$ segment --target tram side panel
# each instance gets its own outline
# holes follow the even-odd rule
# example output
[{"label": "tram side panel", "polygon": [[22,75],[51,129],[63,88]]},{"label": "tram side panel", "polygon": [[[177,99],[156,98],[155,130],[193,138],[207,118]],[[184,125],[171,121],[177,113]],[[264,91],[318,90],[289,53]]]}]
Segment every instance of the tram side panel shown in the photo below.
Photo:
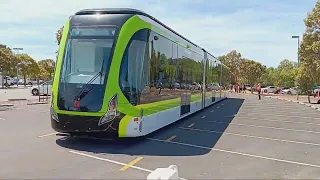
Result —
[{"label": "tram side panel", "polygon": [[[200,61],[196,61],[192,51],[188,52],[187,48],[180,46],[172,41],[161,35],[152,31],[146,30],[139,31],[147,31],[142,33],[148,33],[148,39],[144,42],[140,40],[136,42],[131,41],[137,45],[132,45],[132,50],[128,50],[128,58],[123,60],[124,68],[120,71],[122,82],[121,84],[129,84],[130,89],[126,96],[131,104],[137,108],[141,108],[143,112],[143,116],[140,121],[138,132],[132,120],[127,128],[126,136],[139,136],[148,134],[174,122],[201,109],[201,88],[197,87],[195,82],[199,81],[202,76]],[[141,49],[138,48],[140,43]],[[138,58],[136,54],[140,54]],[[194,68],[198,65],[198,69]]]}]

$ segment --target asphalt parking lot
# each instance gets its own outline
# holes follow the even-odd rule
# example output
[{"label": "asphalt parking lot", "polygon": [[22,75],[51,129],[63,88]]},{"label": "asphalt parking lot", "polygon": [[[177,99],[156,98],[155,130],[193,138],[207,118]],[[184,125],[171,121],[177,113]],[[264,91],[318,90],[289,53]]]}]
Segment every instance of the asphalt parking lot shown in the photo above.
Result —
[{"label": "asphalt parking lot", "polygon": [[4,179],[15,178],[23,179],[32,178],[50,178],[61,179],[74,178],[135,179],[145,179],[150,172],[159,167],[167,167],[173,164],[179,167],[179,176],[184,179],[211,179],[230,178],[245,179],[249,178],[256,179],[314,179],[320,176],[320,163],[317,159],[320,145],[320,122],[319,111],[300,104],[268,98],[263,98],[260,102],[256,96],[237,94],[233,94],[227,99],[154,133],[143,138],[114,140],[110,139],[101,140],[85,139],[78,139],[56,136],[50,126],[48,105],[18,106],[0,108],[0,139],[2,143],[0,147],[0,178]]}]

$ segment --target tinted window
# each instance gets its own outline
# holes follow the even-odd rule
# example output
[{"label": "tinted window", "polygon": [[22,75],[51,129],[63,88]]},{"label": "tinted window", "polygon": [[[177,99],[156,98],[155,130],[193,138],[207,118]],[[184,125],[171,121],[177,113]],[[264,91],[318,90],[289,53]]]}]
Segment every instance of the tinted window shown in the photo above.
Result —
[{"label": "tinted window", "polygon": [[135,105],[139,104],[140,100],[140,96],[142,92],[148,89],[149,83],[149,79],[150,59],[147,44],[148,46],[149,30],[144,29],[135,33],[128,45],[124,54],[120,69],[120,86],[122,91],[128,100],[131,104]]}]

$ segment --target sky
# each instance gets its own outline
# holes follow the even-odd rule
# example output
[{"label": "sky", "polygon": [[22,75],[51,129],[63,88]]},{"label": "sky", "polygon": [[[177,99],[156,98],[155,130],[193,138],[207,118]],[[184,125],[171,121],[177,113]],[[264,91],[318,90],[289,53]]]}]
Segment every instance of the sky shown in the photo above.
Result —
[{"label": "sky", "polygon": [[105,8],[116,7],[135,8],[143,11],[153,16],[179,33],[216,56],[224,55],[232,50],[236,50],[241,53],[243,57],[260,62],[269,67],[274,67],[278,66],[279,62],[285,59],[293,61],[297,61],[297,39],[292,39],[291,36],[296,35],[302,36],[305,30],[305,26],[303,21],[315,5],[317,0],[115,0],[27,0],[1,0],[0,13],[0,44],[5,44],[12,48],[16,47],[24,49],[19,53],[27,53],[37,61],[49,58],[55,59],[58,46],[56,40],[55,33],[57,29],[64,25],[69,16],[82,9],[93,8]]}]

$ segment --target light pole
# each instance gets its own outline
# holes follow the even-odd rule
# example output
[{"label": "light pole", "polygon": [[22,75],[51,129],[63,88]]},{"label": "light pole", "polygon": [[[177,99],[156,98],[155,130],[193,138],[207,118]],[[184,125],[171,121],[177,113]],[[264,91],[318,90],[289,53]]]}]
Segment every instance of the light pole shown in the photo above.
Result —
[{"label": "light pole", "polygon": [[14,48],[12,49],[17,51],[16,55],[17,54],[19,54],[20,49],[22,52],[23,48]]},{"label": "light pole", "polygon": [[[21,64],[19,63],[18,63],[16,68],[17,68],[17,80],[18,78],[17,86],[18,88],[19,82],[18,71],[19,67],[18,66]],[[12,49],[18,52],[16,53],[14,54],[17,55],[18,55],[20,50],[21,50],[22,52],[23,48],[14,48]]]},{"label": "light pole", "polygon": [[[300,37],[298,36],[292,36],[292,38],[298,39],[298,45],[297,49],[298,47],[297,52],[297,58],[298,64],[297,64],[299,69],[300,65],[300,60],[299,55],[300,41]],[[297,81],[296,80],[297,86],[297,100],[299,100],[299,90]]]}]

